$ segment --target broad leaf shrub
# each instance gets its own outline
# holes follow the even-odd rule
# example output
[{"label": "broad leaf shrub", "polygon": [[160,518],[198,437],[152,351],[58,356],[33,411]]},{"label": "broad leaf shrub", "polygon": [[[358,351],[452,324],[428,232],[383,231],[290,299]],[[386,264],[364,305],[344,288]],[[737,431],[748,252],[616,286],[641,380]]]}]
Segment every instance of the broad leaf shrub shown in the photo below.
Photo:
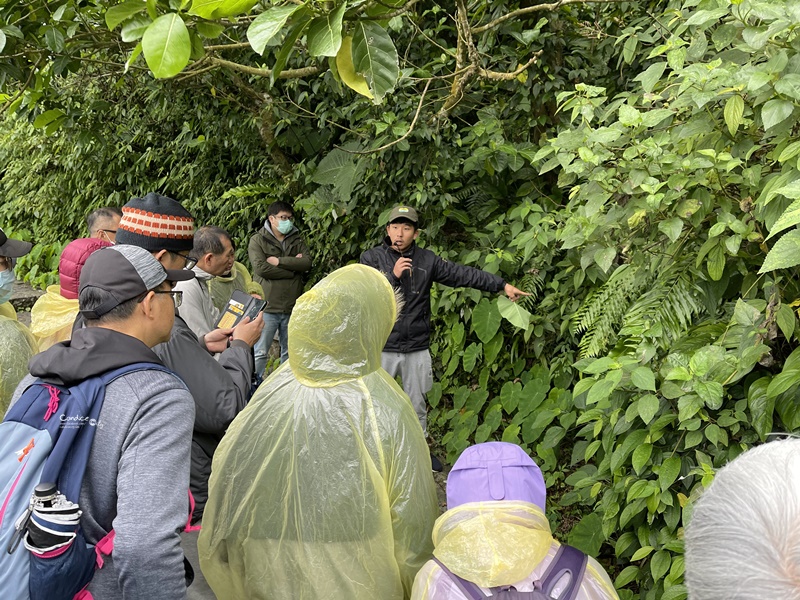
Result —
[{"label": "broad leaf shrub", "polygon": [[[558,95],[559,109],[569,123],[541,144],[530,159],[542,175],[557,175],[556,189],[546,196],[520,192],[518,205],[496,218],[483,235],[498,252],[460,257],[487,270],[509,262],[528,278],[536,299],[512,314],[500,301],[483,300],[473,307],[468,330],[454,313],[446,315],[433,349],[442,361],[439,381],[430,395],[433,422],[444,429],[442,440],[451,460],[468,444],[494,438],[521,443],[537,454],[551,488],[564,491],[558,499],[562,516],[575,506],[583,517],[567,539],[612,561],[621,598],[685,599],[682,529],[690,515],[692,498],[711,481],[715,470],[773,431],[796,431],[800,351],[790,352],[796,338],[797,281],[790,269],[800,263],[797,250],[800,142],[795,141],[800,93],[800,58],[796,8],[785,3],[711,1],[672,7],[654,24],[641,24],[627,32],[647,58],[629,90],[609,96],[605,88],[582,83]],[[450,309],[446,292],[438,300],[438,309]]]}]

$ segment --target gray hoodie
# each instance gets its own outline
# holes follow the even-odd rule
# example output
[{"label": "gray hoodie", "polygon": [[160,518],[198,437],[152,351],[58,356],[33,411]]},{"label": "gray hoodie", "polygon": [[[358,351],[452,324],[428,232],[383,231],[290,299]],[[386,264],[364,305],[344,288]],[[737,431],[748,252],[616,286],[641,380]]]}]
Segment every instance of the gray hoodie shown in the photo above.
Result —
[{"label": "gray hoodie", "polygon": [[[191,436],[194,419],[194,403],[186,387],[176,376],[164,372],[147,370],[126,374],[108,385],[80,495],[81,521],[88,542],[96,543],[113,528],[116,534],[113,553],[96,573],[88,588],[96,600],[181,600],[186,597],[185,574],[179,534],[187,522]],[[55,383],[71,385],[93,375],[136,362],[160,363],[158,357],[138,339],[110,330],[93,327],[76,331],[71,341],[60,343],[37,355],[30,362],[30,374],[20,383],[12,400],[12,405],[35,376]]]}]

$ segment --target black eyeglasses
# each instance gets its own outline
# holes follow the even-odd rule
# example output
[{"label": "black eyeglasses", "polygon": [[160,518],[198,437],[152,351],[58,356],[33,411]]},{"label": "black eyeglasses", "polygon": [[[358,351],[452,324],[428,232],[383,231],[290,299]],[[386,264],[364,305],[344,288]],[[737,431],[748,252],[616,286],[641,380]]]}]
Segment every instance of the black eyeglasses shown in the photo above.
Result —
[{"label": "black eyeglasses", "polygon": [[182,291],[166,290],[152,290],[154,294],[171,294],[175,307],[178,308],[181,306],[183,293]]},{"label": "black eyeglasses", "polygon": [[177,252],[169,251],[172,254],[180,257],[184,259],[185,263],[183,268],[190,271],[197,263],[197,259]]}]

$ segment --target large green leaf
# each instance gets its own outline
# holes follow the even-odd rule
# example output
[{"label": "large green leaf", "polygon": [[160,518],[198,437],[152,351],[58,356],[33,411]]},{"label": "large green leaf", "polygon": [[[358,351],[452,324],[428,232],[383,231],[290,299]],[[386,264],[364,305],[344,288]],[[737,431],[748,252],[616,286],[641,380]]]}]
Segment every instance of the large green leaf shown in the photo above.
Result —
[{"label": "large green leaf", "polygon": [[305,30],[310,22],[310,18],[305,14],[292,28],[284,40],[281,48],[276,57],[276,61],[271,74],[271,83],[273,84],[285,67],[286,63],[294,48],[295,43]]},{"label": "large green leaf", "polygon": [[130,20],[123,25],[121,31],[121,37],[124,42],[128,43],[140,40],[152,21],[145,15],[138,16]]},{"label": "large green leaf", "polygon": [[585,553],[592,556],[597,556],[605,539],[603,532],[601,516],[596,513],[589,513],[582,518],[578,524],[574,526],[568,537],[568,543]]},{"label": "large green leaf", "polygon": [[254,51],[262,56],[268,42],[279,33],[289,19],[302,5],[297,5],[291,4],[286,6],[272,7],[259,15],[250,25],[247,30],[247,37],[250,44]]},{"label": "large green leaf", "polygon": [[213,16],[215,19],[242,15],[248,12],[257,4],[259,0],[223,0],[219,7],[214,11]]},{"label": "large green leaf", "polygon": [[616,255],[616,248],[611,247],[598,250],[594,255],[594,260],[604,273],[607,273]]},{"label": "large green leaf", "polygon": [[497,307],[501,316],[520,329],[527,329],[532,315],[524,308],[517,303],[513,302],[505,296],[500,296],[497,300]]},{"label": "large green leaf", "polygon": [[480,340],[485,344],[490,342],[497,332],[501,324],[502,318],[497,308],[496,304],[491,302],[484,297],[473,310],[471,320],[472,328],[475,332]]},{"label": "large green leaf", "polygon": [[782,236],[768,253],[758,274],[766,273],[778,269],[794,267],[800,264],[800,230],[793,230]]},{"label": "large green leaf", "polygon": [[0,53],[2,53],[6,43],[6,38],[7,40],[5,33],[0,28]]},{"label": "large green leaf", "polygon": [[205,19],[213,20],[215,10],[221,6],[224,0],[193,0],[191,8],[188,12],[193,15],[199,16]]},{"label": "large green leaf", "polygon": [[774,99],[765,103],[762,109],[761,113],[763,125],[766,130],[786,120],[792,114],[794,107],[793,103],[786,100],[778,99]]},{"label": "large green leaf", "polygon": [[145,10],[146,6],[145,2],[138,0],[130,0],[119,5],[113,6],[106,11],[105,19],[108,29],[112,30],[118,25],[134,15]]},{"label": "large green leaf", "polygon": [[655,377],[653,371],[646,367],[637,367],[631,374],[631,380],[634,385],[643,390],[654,391],[656,390],[655,383]]},{"label": "large green leaf", "polygon": [[788,96],[796,100],[800,100],[800,74],[792,73],[787,73],[782,75],[778,81],[774,85],[775,90],[781,94]]},{"label": "large green leaf", "polygon": [[792,336],[794,333],[796,325],[796,321],[795,314],[791,307],[785,304],[782,304],[776,314],[776,321],[781,331],[784,335],[787,341],[791,340]]},{"label": "large green leaf", "polygon": [[797,225],[800,221],[800,199],[797,199],[785,210],[774,224],[770,230],[770,235],[765,239],[769,239],[778,233],[790,227]]},{"label": "large green leaf", "polygon": [[724,119],[731,135],[735,134],[739,126],[743,121],[744,102],[742,97],[738,93],[729,98],[726,102],[723,113]]},{"label": "large green leaf", "polygon": [[681,458],[678,456],[671,456],[663,462],[659,470],[659,484],[662,491],[667,490],[674,482],[680,473],[681,465]]},{"label": "large green leaf", "polygon": [[191,40],[185,24],[178,14],[170,13],[157,18],[146,30],[142,39],[142,46],[146,62],[156,78],[169,78],[179,73],[188,63],[191,52]]},{"label": "large green leaf", "polygon": [[343,40],[339,51],[336,57],[336,64],[339,75],[342,81],[349,87],[358,93],[372,100],[373,96],[369,89],[369,86],[364,76],[356,73],[352,57],[352,36],[346,36]]},{"label": "large green leaf", "polygon": [[643,72],[634,78],[634,81],[640,81],[645,92],[649,93],[652,92],[656,84],[664,73],[667,63],[665,62],[659,62],[651,65]]},{"label": "large green leaf", "polygon": [[766,394],[767,398],[774,398],[787,391],[799,385],[800,385],[800,369],[793,368],[791,369],[785,369],[771,380],[767,388]]},{"label": "large green leaf", "polygon": [[393,90],[399,76],[398,57],[396,49],[388,33],[379,24],[369,21],[359,21],[354,28],[352,52],[353,63],[356,71],[365,77],[374,96],[374,103],[379,104],[385,95]]},{"label": "large green leaf", "polygon": [[346,2],[344,2],[334,11],[332,11],[323,16],[313,19],[310,24],[307,32],[308,46],[309,53],[313,56],[321,56],[332,57],[336,56],[342,44],[342,21],[346,7]]},{"label": "large green leaf", "polygon": [[253,6],[258,3],[258,0],[193,0],[189,13],[210,20],[219,18],[235,16],[247,13]]},{"label": "large green leaf", "polygon": [[470,373],[473,371],[477,360],[479,359],[482,352],[482,344],[471,343],[467,348],[465,348],[462,360],[465,372]]},{"label": "large green leaf", "polygon": [[762,441],[766,440],[766,437],[772,430],[775,399],[767,395],[767,391],[771,380],[770,377],[762,377],[751,384],[747,392],[748,407],[751,414],[751,422]]}]

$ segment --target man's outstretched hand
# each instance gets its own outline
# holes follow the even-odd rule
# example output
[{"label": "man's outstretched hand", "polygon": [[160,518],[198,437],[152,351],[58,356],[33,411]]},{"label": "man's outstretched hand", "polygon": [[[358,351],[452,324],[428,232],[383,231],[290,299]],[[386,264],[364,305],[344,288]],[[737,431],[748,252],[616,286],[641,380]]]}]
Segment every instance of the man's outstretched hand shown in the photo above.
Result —
[{"label": "man's outstretched hand", "polygon": [[507,296],[513,303],[523,296],[530,296],[530,294],[523,291],[507,283],[504,288],[504,291]]}]

